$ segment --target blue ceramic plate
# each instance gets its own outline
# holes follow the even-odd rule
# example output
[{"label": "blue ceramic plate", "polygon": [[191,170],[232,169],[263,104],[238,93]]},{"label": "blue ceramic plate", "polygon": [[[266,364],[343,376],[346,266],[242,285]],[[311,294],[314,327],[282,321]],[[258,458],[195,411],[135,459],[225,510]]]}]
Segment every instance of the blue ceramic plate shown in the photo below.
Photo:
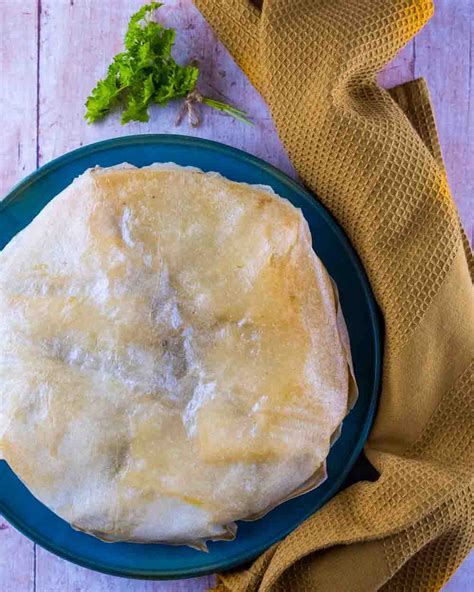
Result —
[{"label": "blue ceramic plate", "polygon": [[360,392],[357,403],[344,422],[341,436],[332,448],[328,460],[328,480],[315,490],[283,504],[258,521],[239,523],[237,538],[231,542],[209,543],[209,554],[183,547],[102,542],[88,535],[75,531],[33,497],[4,462],[0,461],[0,511],[9,522],[31,539],[48,550],[79,565],[114,575],[142,578],[183,578],[225,570],[252,559],[290,532],[336,494],[363,447],[371,425],[377,402],[381,369],[381,341],[378,311],[365,273],[357,256],[343,232],[331,216],[319,202],[299,185],[270,165],[246,153],[215,142],[173,135],[139,135],[108,140],[80,148],[56,159],[36,171],[15,187],[0,205],[0,248],[29,223],[48,202],[86,169],[95,165],[110,166],[126,161],[138,166],[171,161],[184,165],[193,165],[207,171],[217,171],[231,180],[268,185],[303,211],[311,230],[314,248],[338,286],[342,307],[348,327],[356,376]]}]

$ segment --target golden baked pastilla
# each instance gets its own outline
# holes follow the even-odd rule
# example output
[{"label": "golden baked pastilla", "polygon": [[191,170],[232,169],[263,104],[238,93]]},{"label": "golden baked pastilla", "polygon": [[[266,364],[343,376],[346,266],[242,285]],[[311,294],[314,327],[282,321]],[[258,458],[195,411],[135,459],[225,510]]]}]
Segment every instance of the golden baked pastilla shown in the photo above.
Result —
[{"label": "golden baked pastilla", "polygon": [[0,253],[0,454],[36,497],[75,527],[108,541],[164,542],[202,546],[206,539],[233,538],[237,519],[253,519],[278,504],[317,485],[324,478],[325,458],[354,397],[349,345],[337,295],[324,266],[312,250],[309,229],[300,211],[266,187],[233,182],[219,175],[169,163],[137,168],[128,165],[88,170],[48,204]]}]

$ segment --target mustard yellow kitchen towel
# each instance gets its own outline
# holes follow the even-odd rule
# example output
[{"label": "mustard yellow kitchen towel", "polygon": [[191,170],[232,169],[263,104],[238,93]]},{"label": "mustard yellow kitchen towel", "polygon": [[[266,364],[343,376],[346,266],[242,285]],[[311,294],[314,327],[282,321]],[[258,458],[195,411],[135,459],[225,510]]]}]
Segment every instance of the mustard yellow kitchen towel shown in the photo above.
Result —
[{"label": "mustard yellow kitchen towel", "polygon": [[281,138],[303,182],[317,195],[343,226],[362,259],[384,317],[385,333],[383,380],[380,407],[365,453],[380,475],[376,483],[361,482],[345,490],[280,543],[271,548],[250,567],[220,576],[217,591],[327,592],[438,591],[455,570],[474,543],[474,305],[472,283],[472,255],[463,234],[447,184],[426,84],[420,79],[387,92],[376,85],[376,73],[423,25],[434,11],[431,0],[264,0],[260,11],[250,0],[195,0],[198,7],[267,102]]}]

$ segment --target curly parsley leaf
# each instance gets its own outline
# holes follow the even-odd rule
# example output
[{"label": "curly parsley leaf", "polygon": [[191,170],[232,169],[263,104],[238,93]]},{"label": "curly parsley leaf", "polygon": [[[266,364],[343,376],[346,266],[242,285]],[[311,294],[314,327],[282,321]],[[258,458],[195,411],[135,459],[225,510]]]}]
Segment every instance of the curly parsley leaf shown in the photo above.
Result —
[{"label": "curly parsley leaf", "polygon": [[[125,51],[116,55],[109,67],[105,78],[97,82],[86,102],[86,120],[90,123],[98,121],[120,105],[123,109],[121,121],[123,125],[132,121],[149,121],[148,108],[153,103],[164,106],[171,100],[188,97],[195,91],[199,76],[199,68],[194,65],[181,66],[177,64],[171,54],[176,34],[175,30],[165,28],[160,24],[151,20],[152,13],[163,5],[159,2],[151,2],[143,7],[131,17],[124,40]],[[227,104],[203,96],[201,102],[251,124],[246,117],[246,113]]]}]

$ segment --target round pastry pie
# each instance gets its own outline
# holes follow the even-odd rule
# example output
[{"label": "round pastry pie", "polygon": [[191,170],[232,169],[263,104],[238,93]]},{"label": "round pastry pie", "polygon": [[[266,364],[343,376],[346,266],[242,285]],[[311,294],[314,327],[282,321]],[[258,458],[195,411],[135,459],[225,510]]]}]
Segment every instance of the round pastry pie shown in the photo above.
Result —
[{"label": "round pastry pie", "polygon": [[232,182],[217,174],[162,163],[139,169],[128,165],[88,170],[54,199],[0,254],[0,454],[35,496],[74,527],[109,541],[162,542],[202,546],[207,539],[233,538],[237,519],[254,519],[284,501],[317,486],[324,477],[328,450],[352,401],[354,389],[347,336],[334,286],[312,247],[308,226],[300,211],[265,187]]}]

